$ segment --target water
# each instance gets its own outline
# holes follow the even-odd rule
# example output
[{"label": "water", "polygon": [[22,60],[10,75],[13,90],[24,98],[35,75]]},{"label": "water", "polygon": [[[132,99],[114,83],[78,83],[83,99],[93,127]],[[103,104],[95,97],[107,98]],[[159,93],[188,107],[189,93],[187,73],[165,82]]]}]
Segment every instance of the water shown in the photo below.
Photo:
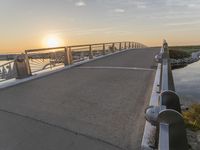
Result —
[{"label": "water", "polygon": [[0,65],[2,65],[8,63],[9,61],[0,60]]},{"label": "water", "polygon": [[176,90],[176,91],[180,97],[180,102],[185,105],[189,105],[193,103],[200,103],[200,61],[199,61],[192,64],[191,64],[184,68],[175,70],[173,71],[174,79]]}]

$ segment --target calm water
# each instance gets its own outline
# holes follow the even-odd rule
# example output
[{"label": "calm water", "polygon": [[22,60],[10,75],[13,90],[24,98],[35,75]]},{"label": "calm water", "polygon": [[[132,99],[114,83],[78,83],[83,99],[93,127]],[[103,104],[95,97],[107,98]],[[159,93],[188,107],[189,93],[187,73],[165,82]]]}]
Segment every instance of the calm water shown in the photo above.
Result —
[{"label": "calm water", "polygon": [[174,79],[176,90],[179,95],[181,99],[181,103],[187,105],[188,105],[195,102],[196,103],[200,103],[200,61],[197,62],[192,64],[187,66],[187,67],[180,69],[175,70],[173,71]]}]

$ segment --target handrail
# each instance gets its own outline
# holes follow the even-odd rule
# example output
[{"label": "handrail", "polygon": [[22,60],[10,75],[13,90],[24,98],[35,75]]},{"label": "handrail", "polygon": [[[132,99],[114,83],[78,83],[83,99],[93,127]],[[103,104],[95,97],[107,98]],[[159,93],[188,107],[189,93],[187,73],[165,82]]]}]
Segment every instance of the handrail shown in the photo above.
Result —
[{"label": "handrail", "polygon": [[17,76],[17,72],[15,66],[15,60],[11,60],[13,61],[10,61],[4,64],[0,65],[0,82],[14,78],[18,77]]},{"label": "handrail", "polygon": [[169,52],[168,47],[168,45],[166,41],[164,41],[163,46],[162,58],[161,77],[161,85],[160,89],[161,93],[160,98],[160,106],[164,109],[159,113],[158,117],[159,123],[159,150],[163,150],[163,149],[167,150],[176,149],[187,150],[188,148],[186,133],[184,126],[184,122],[181,114],[181,109],[178,95],[175,93],[175,89],[172,72],[171,68]]},{"label": "handrail", "polygon": [[10,61],[1,65],[0,66],[1,67],[5,66],[14,62],[16,60],[11,60],[13,61]]},{"label": "handrail", "polygon": [[43,51],[47,51],[57,49],[62,49],[66,47],[50,47],[52,48],[47,48],[35,49],[25,50],[25,52],[32,52]]},{"label": "handrail", "polygon": [[[24,59],[21,64],[18,62],[17,72],[18,74],[17,78],[21,78],[27,77],[32,75],[32,73],[38,72],[47,69],[51,69],[57,67],[63,66],[70,65],[77,62],[82,61],[86,59],[92,59],[101,55],[106,55],[109,53],[113,53],[117,51],[133,48],[143,48],[147,46],[137,42],[124,41],[126,42],[118,42],[98,43],[92,44],[76,45],[57,47],[47,48],[33,49],[25,50],[25,53],[22,58]],[[10,63],[7,63],[3,65],[7,65]],[[12,77],[15,78],[15,76]],[[0,74],[1,75],[1,71]],[[1,76],[0,77],[1,80]]]},{"label": "handrail", "polygon": [[[93,57],[97,57],[101,55],[105,55],[108,53],[113,53],[116,51],[129,48],[141,48],[146,46],[144,45],[136,42],[132,42],[128,41],[130,42],[117,42],[97,43],[92,44],[76,45],[71,45],[62,47],[58,47],[48,48],[38,49],[26,50],[25,53],[27,57],[28,66],[30,66],[28,70],[31,70],[31,72],[37,72],[46,69],[59,66],[64,64],[65,65],[69,65],[79,61],[83,61],[85,59],[93,59]],[[40,53],[44,51],[46,53]],[[49,59],[48,62],[45,60]],[[38,56],[38,58],[35,57]]]},{"label": "handrail", "polygon": [[157,148],[158,146],[158,150],[188,150],[188,145],[185,127],[183,118],[181,114],[181,109],[178,95],[176,94],[175,89],[172,71],[171,68],[169,52],[168,45],[166,41],[164,41],[163,45],[159,54],[155,57],[157,60],[161,65],[160,77],[159,90],[160,94],[158,99],[159,105],[157,106],[151,106],[146,109],[146,119],[153,125],[151,126],[156,126],[157,131],[156,136],[155,142]]},{"label": "handrail", "polygon": [[173,82],[173,77],[171,69],[170,60],[169,52],[167,43],[164,43],[163,46],[162,51],[164,51],[160,53],[162,53],[162,72],[161,76],[162,80],[161,85],[162,83],[162,88],[161,86],[162,91],[168,90],[175,91],[174,80]]},{"label": "handrail", "polygon": [[47,50],[60,49],[67,47],[72,47],[70,48],[77,47],[82,47],[93,46],[106,44],[121,43],[135,43],[141,45],[143,47],[147,47],[145,45],[138,42],[135,42],[125,41],[123,42],[113,42],[101,43],[87,44],[79,45],[75,45],[63,46],[59,47],[45,48],[35,49],[25,50],[26,52],[30,52],[43,51]]}]

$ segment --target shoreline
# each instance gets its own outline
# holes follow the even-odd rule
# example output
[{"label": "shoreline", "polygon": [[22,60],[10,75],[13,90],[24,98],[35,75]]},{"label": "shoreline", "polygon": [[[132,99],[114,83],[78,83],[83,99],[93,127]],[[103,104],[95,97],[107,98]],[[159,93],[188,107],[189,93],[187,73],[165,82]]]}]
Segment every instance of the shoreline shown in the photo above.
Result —
[{"label": "shoreline", "polygon": [[200,51],[196,52],[193,52],[190,57],[183,58],[179,59],[172,59],[171,57],[170,61],[171,59],[171,65],[172,69],[176,69],[183,68],[189,65],[190,64],[194,63],[200,60]]}]

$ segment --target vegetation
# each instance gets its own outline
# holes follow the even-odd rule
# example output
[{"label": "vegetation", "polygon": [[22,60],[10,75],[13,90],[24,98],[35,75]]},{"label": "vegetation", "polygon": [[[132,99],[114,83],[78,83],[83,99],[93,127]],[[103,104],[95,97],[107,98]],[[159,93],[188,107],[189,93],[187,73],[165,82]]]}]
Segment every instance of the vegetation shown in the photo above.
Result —
[{"label": "vegetation", "polygon": [[170,57],[174,59],[181,59],[190,57],[193,52],[195,52],[200,51],[200,46],[172,46],[174,47],[169,47]]},{"label": "vegetation", "polygon": [[180,59],[187,58],[191,56],[190,54],[184,51],[178,50],[169,50],[169,52],[170,58],[175,59]]},{"label": "vegetation", "polygon": [[200,46],[172,46],[174,47],[169,47],[169,50],[172,50],[183,51],[189,54],[191,54],[192,53],[200,50]]},{"label": "vegetation", "polygon": [[187,127],[188,128],[194,131],[200,130],[200,104],[194,104],[190,106],[188,110],[183,112],[183,115],[185,123]]}]

